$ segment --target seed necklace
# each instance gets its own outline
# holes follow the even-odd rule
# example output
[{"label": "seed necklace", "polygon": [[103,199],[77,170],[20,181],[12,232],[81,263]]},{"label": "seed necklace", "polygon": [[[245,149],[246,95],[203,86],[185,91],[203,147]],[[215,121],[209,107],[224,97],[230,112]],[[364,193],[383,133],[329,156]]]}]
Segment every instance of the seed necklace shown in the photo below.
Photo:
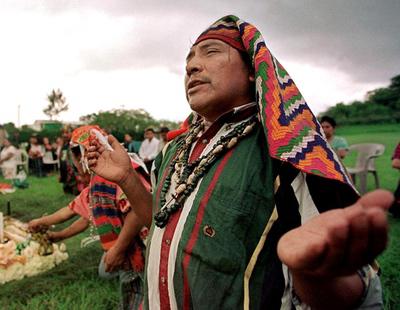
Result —
[{"label": "seed necklace", "polygon": [[[178,147],[177,155],[170,165],[170,172],[164,181],[160,196],[160,203],[163,207],[154,215],[155,225],[161,228],[165,227],[171,215],[183,207],[184,203],[196,187],[198,183],[212,165],[219,158],[229,150],[233,148],[239,141],[251,133],[257,122],[257,116],[255,115],[248,120],[241,123],[226,135],[221,137],[213,147],[211,151],[189,164],[189,157],[192,145],[197,139],[199,134],[204,128],[203,122],[199,121],[193,126],[184,139],[179,142]],[[166,195],[170,188],[172,179],[176,180],[175,194],[172,195],[172,198],[166,201]]]}]

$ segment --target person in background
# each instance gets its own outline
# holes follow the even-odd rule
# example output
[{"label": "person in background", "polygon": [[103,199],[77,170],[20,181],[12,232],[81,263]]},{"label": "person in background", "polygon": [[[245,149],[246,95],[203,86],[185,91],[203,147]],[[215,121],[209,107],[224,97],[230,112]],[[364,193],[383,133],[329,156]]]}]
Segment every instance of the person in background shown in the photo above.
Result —
[{"label": "person in background", "polygon": [[160,138],[158,148],[158,153],[161,152],[168,141],[167,135],[169,131],[169,128],[167,127],[161,127],[160,130]]},{"label": "person in background", "polygon": [[335,135],[335,129],[337,125],[336,121],[331,117],[327,116],[323,116],[320,121],[323,130],[326,138],[327,140],[339,157],[340,159],[344,159],[348,152],[348,144],[345,138],[341,137]]},{"label": "person in background", "polygon": [[53,152],[53,147],[48,137],[43,137],[42,142],[43,140],[43,145],[46,152]]},{"label": "person in background", "polygon": [[31,136],[29,140],[29,144],[27,150],[29,159],[29,163],[30,173],[38,177],[44,177],[45,173],[43,165],[43,158],[45,150],[43,145],[39,143],[39,141],[38,137],[34,135],[35,136]]},{"label": "person in background", "polygon": [[61,137],[57,137],[55,142],[52,144],[54,144],[53,147],[55,150],[56,159],[60,160],[61,156],[61,151],[63,147],[64,143],[63,138]]},{"label": "person in background", "polygon": [[[78,195],[85,186],[80,177],[76,167],[73,163],[73,158],[70,147],[71,130],[68,126],[62,130],[62,140],[59,140],[60,145],[59,146],[60,151],[59,152],[60,169],[59,170],[60,173],[59,178],[59,182],[63,184],[63,189],[64,193],[70,193],[68,194]],[[61,147],[61,142],[63,143]]]},{"label": "person in background", "polygon": [[6,130],[3,125],[0,125],[0,150],[1,150],[4,144],[4,141],[7,137],[8,139],[8,134]]},{"label": "person in background", "polygon": [[0,165],[2,174],[5,179],[13,179],[16,177],[17,171],[17,150],[8,139],[9,138],[5,138],[3,141],[3,148],[1,149],[0,156]]},{"label": "person in background", "polygon": [[[111,272],[116,273],[120,279],[121,301],[121,309],[138,309],[143,297],[143,291],[144,247],[143,241],[147,235],[147,228],[142,228],[139,234],[132,234],[130,223],[135,216],[133,211],[134,206],[130,204],[119,186],[96,175],[90,175],[86,169],[82,155],[85,145],[80,138],[87,132],[87,125],[76,129],[72,134],[71,151],[73,162],[81,177],[90,178],[90,184],[66,207],[60,209],[53,214],[29,221],[29,227],[33,232],[44,226],[48,227],[55,224],[61,223],[77,215],[81,217],[61,231],[48,231],[49,237],[54,241],[62,240],[73,236],[85,230],[90,224],[95,226],[105,253],[101,260],[99,267],[99,276],[109,277]],[[145,189],[150,190],[150,185],[143,162],[136,156],[130,159],[131,166],[138,174]]]},{"label": "person in background", "polygon": [[[50,159],[53,160],[57,159],[55,143],[50,143],[50,139],[47,137],[43,137],[42,142],[43,140],[43,144],[45,151],[44,158]],[[49,165],[48,166],[45,162],[44,165],[44,169],[47,174],[51,171],[54,165],[55,164]]]},{"label": "person in background", "polygon": [[135,149],[135,144],[133,140],[131,135],[127,133],[127,134],[124,135],[124,140],[123,144],[125,149],[126,149],[128,153],[138,153],[138,151],[140,151]]},{"label": "person in background", "polygon": [[152,163],[158,153],[158,147],[159,141],[154,135],[155,133],[153,128],[146,128],[144,134],[144,138],[145,138],[141,145],[139,152],[139,156],[144,162],[146,166],[148,171],[150,172]]},{"label": "person in background", "polygon": [[57,153],[56,155],[57,150],[57,146],[58,146],[56,142],[51,143],[49,138],[47,137],[43,137],[43,145],[45,149],[45,152],[50,152],[52,155],[52,160],[57,159]]}]

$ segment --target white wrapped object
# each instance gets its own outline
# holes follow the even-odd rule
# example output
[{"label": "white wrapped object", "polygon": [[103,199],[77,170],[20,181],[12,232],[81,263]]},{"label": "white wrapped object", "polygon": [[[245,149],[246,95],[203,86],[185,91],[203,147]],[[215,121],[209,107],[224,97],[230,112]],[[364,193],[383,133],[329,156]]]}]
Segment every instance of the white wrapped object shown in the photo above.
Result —
[{"label": "white wrapped object", "polygon": [[113,151],[113,149],[109,143],[106,137],[102,135],[99,131],[95,129],[91,129],[91,133],[93,133],[96,137],[100,144],[105,147],[106,150]]}]

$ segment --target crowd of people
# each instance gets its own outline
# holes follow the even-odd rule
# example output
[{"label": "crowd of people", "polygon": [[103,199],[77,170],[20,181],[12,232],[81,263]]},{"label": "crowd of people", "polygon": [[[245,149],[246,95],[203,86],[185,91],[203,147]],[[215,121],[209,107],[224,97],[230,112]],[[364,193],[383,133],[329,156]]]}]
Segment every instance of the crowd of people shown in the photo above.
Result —
[{"label": "crowd of people", "polygon": [[[156,138],[154,129],[147,127],[140,148],[127,133],[123,145],[110,134],[106,143],[96,139],[83,139],[82,133],[88,128],[77,128],[73,133],[65,132],[59,156],[65,167],[60,179],[71,180],[71,171],[75,169],[83,185],[79,195],[69,205],[54,214],[30,221],[31,230],[63,221],[79,214],[79,219],[63,231],[49,233],[54,240],[70,237],[92,225],[97,229],[105,254],[100,262],[99,273],[106,276],[118,271],[121,285],[122,308],[180,309],[187,308],[210,309],[307,309],[368,309],[382,307],[382,291],[374,260],[386,247],[388,226],[385,212],[393,201],[391,194],[381,190],[359,197],[340,160],[344,158],[348,147],[346,141],[334,136],[335,121],[330,118],[323,118],[319,127],[290,77],[268,50],[257,28],[234,16],[226,16],[207,28],[192,45],[186,59],[185,91],[192,112],[176,138],[167,142],[167,128],[162,128],[160,139]],[[37,170],[41,171],[37,163],[47,149],[31,138],[29,153]],[[287,106],[291,99],[288,93],[303,104],[289,113]],[[92,173],[88,179],[88,167]]]},{"label": "crowd of people", "polygon": [[[95,175],[91,176],[85,167],[83,154],[88,145],[82,144],[80,138],[87,128],[96,126],[82,126],[73,131],[69,128],[64,128],[53,144],[47,137],[31,136],[25,151],[29,161],[29,174],[38,177],[44,177],[50,172],[52,167],[47,167],[43,157],[50,154],[52,159],[57,160],[59,171],[59,180],[63,185],[63,191],[77,196],[68,205],[58,210],[54,213],[29,221],[29,228],[34,232],[66,221],[74,217],[79,217],[71,225],[60,231],[48,230],[48,236],[51,241],[56,242],[77,235],[91,226],[96,227],[105,253],[99,264],[99,275],[106,278],[113,277],[119,277],[121,294],[121,308],[126,309],[137,309],[142,300],[143,290],[142,284],[144,267],[144,245],[143,241],[147,235],[148,228],[144,227],[138,237],[130,232],[130,228],[135,226],[129,225],[133,214],[131,206],[121,189],[114,183]],[[155,157],[161,151],[167,140],[166,135],[170,130],[166,127],[161,127],[158,133],[152,128],[145,129],[143,142],[133,141],[131,134],[125,134],[122,144],[131,157],[131,164],[141,177],[142,182],[146,189],[150,192],[150,180],[148,172]],[[11,143],[4,129],[0,159],[3,177],[7,179],[15,179],[18,162],[18,149]],[[155,134],[159,134],[160,138],[156,138]]]},{"label": "crowd of people", "polygon": [[[27,143],[15,144],[2,125],[0,128],[0,165],[2,174],[5,179],[12,180],[16,178],[18,167],[25,168],[22,164],[24,157],[27,161],[27,174],[38,177],[44,177],[56,169],[60,172],[60,182],[64,184],[64,191],[75,194],[80,193],[81,189],[76,183],[74,169],[72,163],[71,155],[69,155],[69,148],[71,133],[70,127],[62,130],[61,135],[57,137],[52,141],[47,137],[41,137],[36,134],[32,135]],[[128,133],[124,135],[123,145],[129,153],[136,153],[144,160],[149,170],[153,160],[166,142],[166,134],[170,130],[166,127],[161,127],[157,133],[153,128],[147,128],[144,133],[144,141],[133,140],[131,135]],[[159,140],[155,135],[159,135]],[[75,187],[79,188],[77,191]]]}]

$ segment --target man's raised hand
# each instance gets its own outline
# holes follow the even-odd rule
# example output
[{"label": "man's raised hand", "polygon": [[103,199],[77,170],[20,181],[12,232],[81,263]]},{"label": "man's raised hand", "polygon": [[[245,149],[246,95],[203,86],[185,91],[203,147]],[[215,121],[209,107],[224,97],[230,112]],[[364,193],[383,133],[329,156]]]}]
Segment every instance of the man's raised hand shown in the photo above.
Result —
[{"label": "man's raised hand", "polygon": [[364,265],[369,263],[385,249],[388,237],[388,225],[386,215],[386,211],[390,206],[393,200],[392,194],[383,190],[377,190],[363,196],[352,206],[342,209],[336,209],[321,214],[313,218],[303,225],[286,233],[278,243],[278,254],[282,262],[293,272],[319,277],[332,277],[352,274]]},{"label": "man's raised hand", "polygon": [[95,139],[90,142],[90,146],[87,153],[88,163],[91,170],[98,175],[112,182],[120,184],[126,181],[131,173],[134,173],[129,156],[125,150],[120,144],[116,138],[109,134],[108,141],[114,151],[107,150]]}]

